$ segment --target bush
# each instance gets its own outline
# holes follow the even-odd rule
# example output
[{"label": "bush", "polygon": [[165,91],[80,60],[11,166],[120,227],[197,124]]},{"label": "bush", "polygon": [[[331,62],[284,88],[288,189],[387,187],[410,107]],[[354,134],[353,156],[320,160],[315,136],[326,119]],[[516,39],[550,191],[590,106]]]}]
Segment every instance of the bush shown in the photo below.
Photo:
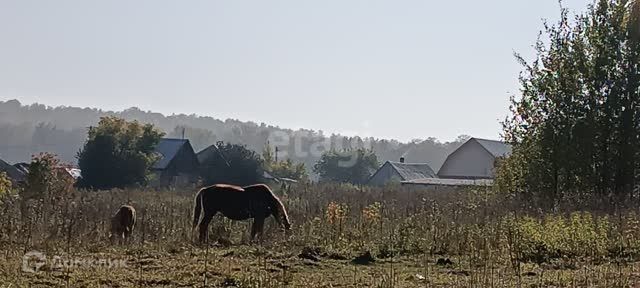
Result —
[{"label": "bush", "polygon": [[607,216],[596,217],[587,212],[573,212],[569,216],[549,215],[539,219],[527,216],[516,219],[509,217],[505,218],[507,226],[515,232],[515,250],[519,254],[518,260],[525,262],[542,263],[550,262],[555,259],[600,258],[610,256],[610,251],[621,244],[612,233],[614,227]]},{"label": "bush", "polygon": [[200,163],[202,177],[205,185],[210,185],[220,183],[232,184],[242,186],[250,185],[261,182],[262,176],[262,161],[259,155],[253,151],[249,150],[245,146],[221,142],[216,143],[218,151]]},{"label": "bush", "polygon": [[80,186],[85,188],[96,189],[103,189],[122,188],[146,184],[149,179],[150,169],[158,157],[154,153],[154,149],[164,134],[149,124],[141,124],[136,121],[129,122],[115,117],[102,117],[97,127],[93,127],[89,129],[87,142],[78,154],[78,161],[82,174]]},{"label": "bush", "polygon": [[365,184],[374,171],[378,168],[379,164],[376,154],[371,150],[361,148],[356,150],[349,150],[340,152],[333,150],[327,152],[322,155],[320,160],[315,164],[313,170],[320,176],[320,180],[326,182],[348,183],[355,184]]},{"label": "bush", "polygon": [[0,201],[7,195],[9,195],[12,191],[12,183],[5,172],[0,172]]}]

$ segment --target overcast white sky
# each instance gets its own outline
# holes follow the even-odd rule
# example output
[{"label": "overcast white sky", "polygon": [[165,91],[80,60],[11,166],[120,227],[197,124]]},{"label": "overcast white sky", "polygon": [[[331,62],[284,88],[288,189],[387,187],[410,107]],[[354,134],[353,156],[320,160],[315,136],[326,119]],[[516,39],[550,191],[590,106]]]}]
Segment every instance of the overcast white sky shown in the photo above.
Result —
[{"label": "overcast white sky", "polygon": [[[519,92],[517,78],[520,68],[512,55],[515,50],[531,59],[533,44],[542,25],[542,19],[556,20],[560,12],[557,0],[430,1],[426,0],[308,0],[228,1],[126,0],[93,1],[89,0],[0,0],[0,100],[17,99],[24,103],[90,107],[119,110],[134,106],[167,114],[182,113],[263,122],[287,128],[302,128],[403,140],[432,137],[447,141],[463,134],[487,138],[499,138],[500,122],[506,115],[509,95]],[[566,0],[564,5],[574,11],[582,11],[591,0]]]}]

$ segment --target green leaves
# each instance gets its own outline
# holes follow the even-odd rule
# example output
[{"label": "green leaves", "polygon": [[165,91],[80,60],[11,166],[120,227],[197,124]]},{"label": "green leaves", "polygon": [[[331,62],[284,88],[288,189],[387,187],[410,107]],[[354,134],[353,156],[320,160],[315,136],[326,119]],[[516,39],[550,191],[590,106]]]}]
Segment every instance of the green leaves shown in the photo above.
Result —
[{"label": "green leaves", "polygon": [[99,189],[121,188],[138,185],[143,185],[147,183],[150,168],[157,159],[157,155],[153,153],[156,146],[164,135],[151,124],[142,124],[136,121],[129,122],[115,117],[102,117],[97,127],[93,127],[89,129],[87,142],[78,154],[79,165],[82,172],[81,186],[86,188]]},{"label": "green leaves", "polygon": [[640,49],[640,42],[636,40],[638,28],[638,1],[604,0],[590,7],[586,13],[571,20],[566,9],[562,9],[561,20],[555,25],[547,25],[543,35],[547,39],[536,44],[537,58],[530,64],[518,57],[524,68],[520,78],[521,86],[521,96],[512,98],[511,113],[503,123],[505,139],[515,145],[513,156],[503,163],[498,181],[506,191],[541,200],[538,205],[554,207],[559,201],[582,196],[603,196],[621,200],[631,196],[636,178],[633,171],[639,167],[640,159],[639,141],[640,73],[638,68]]},{"label": "green leaves", "polygon": [[321,180],[326,181],[339,182],[357,184],[364,184],[379,165],[376,154],[371,150],[361,148],[354,150],[347,150],[340,152],[333,150],[324,153],[319,161],[314,166],[314,171],[320,175]]},{"label": "green leaves", "polygon": [[5,172],[0,172],[0,199],[1,199],[7,194],[10,192],[12,185],[12,184],[7,175]]},{"label": "green leaves", "polygon": [[[623,219],[623,223],[615,223],[606,216],[596,216],[586,212],[575,212],[568,216],[553,215],[549,214],[542,219],[525,216],[520,218],[515,218],[511,215],[503,218],[503,224],[508,230],[513,232],[512,249],[517,252],[519,260],[524,262],[547,263],[555,259],[566,258],[590,257],[595,258],[607,256],[610,250],[619,244],[615,242],[619,235],[613,232],[617,229],[616,225],[633,223],[633,218]],[[622,236],[621,240],[628,241],[633,236]]]},{"label": "green leaves", "polygon": [[292,159],[287,159],[284,161],[275,161],[275,154],[270,146],[271,145],[267,145],[263,151],[262,156],[264,169],[270,173],[274,176],[280,178],[287,178],[297,180],[305,181],[309,179],[309,177],[304,163],[294,163]]},{"label": "green leaves", "polygon": [[220,141],[216,144],[217,148],[215,153],[200,163],[201,171],[201,175],[206,185],[218,184],[219,183],[232,184],[242,186],[252,185],[260,182],[262,178],[262,160],[258,154],[241,145],[226,143]]}]

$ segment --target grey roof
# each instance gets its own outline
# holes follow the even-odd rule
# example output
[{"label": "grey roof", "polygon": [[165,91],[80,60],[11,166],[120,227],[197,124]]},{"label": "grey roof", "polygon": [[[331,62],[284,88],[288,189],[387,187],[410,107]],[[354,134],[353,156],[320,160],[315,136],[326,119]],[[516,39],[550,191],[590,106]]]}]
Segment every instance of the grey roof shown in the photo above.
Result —
[{"label": "grey roof", "polygon": [[72,178],[78,180],[76,179],[82,178],[81,174],[81,170],[77,168],[64,168],[65,170]]},{"label": "grey roof", "polygon": [[152,167],[154,169],[165,169],[170,163],[184,145],[188,143],[189,141],[185,139],[180,139],[162,138],[158,144],[155,149],[155,153],[157,153],[160,158]]},{"label": "grey roof", "polygon": [[214,144],[202,150],[196,154],[199,162],[202,163],[208,159],[210,157],[215,154],[219,154],[220,152],[217,146],[217,145]]},{"label": "grey roof", "polygon": [[477,138],[471,138],[474,140],[478,143],[484,148],[491,154],[495,157],[501,157],[510,155],[512,151],[512,147],[508,144],[500,141],[483,139]]},{"label": "grey roof", "polygon": [[298,181],[294,179],[283,177],[284,178],[279,178],[280,181],[290,183],[298,183]]},{"label": "grey roof", "polygon": [[273,176],[268,172],[267,171],[263,171],[263,178],[269,180],[277,180],[277,178]]},{"label": "grey roof", "polygon": [[12,165],[15,167],[25,175],[29,173],[29,169],[30,165],[29,163],[22,162]]},{"label": "grey roof", "polygon": [[402,181],[401,184],[406,185],[414,185],[437,186],[491,186],[493,183],[493,181],[489,179],[479,179],[475,180],[469,179],[453,179],[431,178],[424,178],[422,179],[417,179],[409,181]]},{"label": "grey roof", "polygon": [[[77,168],[63,166],[59,166],[60,171],[63,171],[71,176],[72,178],[77,180],[77,179],[81,178],[81,170]],[[13,165],[15,168],[25,175],[29,173],[30,164],[28,163],[21,162]]]},{"label": "grey roof", "polygon": [[290,183],[297,183],[298,181],[294,179],[283,177],[276,177],[274,176],[270,173],[266,171],[263,171],[263,177],[264,179],[273,181],[277,183],[283,182]]},{"label": "grey roof", "polygon": [[15,181],[24,181],[25,179],[25,174],[19,170],[15,167],[0,159],[0,172],[5,172],[9,178],[10,178]]},{"label": "grey roof", "polygon": [[388,161],[384,165],[389,164],[394,169],[398,172],[403,181],[425,178],[437,178],[436,174],[428,164],[424,163],[405,163]]}]

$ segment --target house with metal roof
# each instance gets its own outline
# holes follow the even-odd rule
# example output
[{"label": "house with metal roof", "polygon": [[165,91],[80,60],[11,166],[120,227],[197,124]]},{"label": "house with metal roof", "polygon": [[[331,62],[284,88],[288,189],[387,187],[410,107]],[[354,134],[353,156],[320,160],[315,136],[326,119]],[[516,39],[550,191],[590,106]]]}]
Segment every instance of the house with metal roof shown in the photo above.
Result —
[{"label": "house with metal roof", "polygon": [[[70,181],[74,182],[78,181],[78,179],[82,178],[82,174],[80,169],[67,165],[61,165],[54,168],[61,173],[57,175],[68,176]],[[20,162],[13,165],[18,170],[25,175],[29,174],[30,167],[30,163]]]},{"label": "house with metal roof", "polygon": [[29,173],[29,170],[30,164],[25,162],[20,162],[13,165],[16,168],[25,175]]},{"label": "house with metal roof", "polygon": [[25,181],[26,179],[26,174],[21,171],[15,167],[0,159],[0,172],[4,172],[12,182],[14,184],[18,184]]},{"label": "house with metal roof", "polygon": [[391,183],[400,183],[404,181],[408,181],[426,178],[434,178],[438,176],[436,174],[428,164],[424,163],[405,163],[404,157],[398,162],[387,161],[369,178],[368,183],[369,185],[378,186],[382,186]]},{"label": "house with metal roof", "polygon": [[170,186],[187,186],[196,183],[199,178],[199,164],[198,159],[188,139],[180,139],[162,138],[155,149],[155,153],[159,159],[154,164],[151,169],[154,174],[152,185],[165,187]]},{"label": "house with metal roof", "polygon": [[495,178],[494,169],[497,158],[507,157],[511,154],[512,148],[509,144],[500,141],[475,138],[471,138],[456,150],[449,155],[440,169],[438,173],[438,178],[453,179],[491,179]]},{"label": "house with metal roof", "polygon": [[277,183],[296,183],[299,181],[294,179],[283,177],[277,177],[275,176],[271,173],[267,171],[263,171],[263,175],[262,177],[265,181]]},{"label": "house with metal roof", "polygon": [[197,153],[197,156],[199,163],[204,163],[211,158],[214,157],[221,156],[224,160],[224,157],[216,144],[213,144]]},{"label": "house with metal roof", "polygon": [[456,187],[479,186],[490,186],[494,183],[492,179],[454,179],[432,178],[424,178],[422,179],[418,179],[407,181],[403,181],[400,183],[404,186],[411,186],[416,185],[423,186],[446,187]]}]

